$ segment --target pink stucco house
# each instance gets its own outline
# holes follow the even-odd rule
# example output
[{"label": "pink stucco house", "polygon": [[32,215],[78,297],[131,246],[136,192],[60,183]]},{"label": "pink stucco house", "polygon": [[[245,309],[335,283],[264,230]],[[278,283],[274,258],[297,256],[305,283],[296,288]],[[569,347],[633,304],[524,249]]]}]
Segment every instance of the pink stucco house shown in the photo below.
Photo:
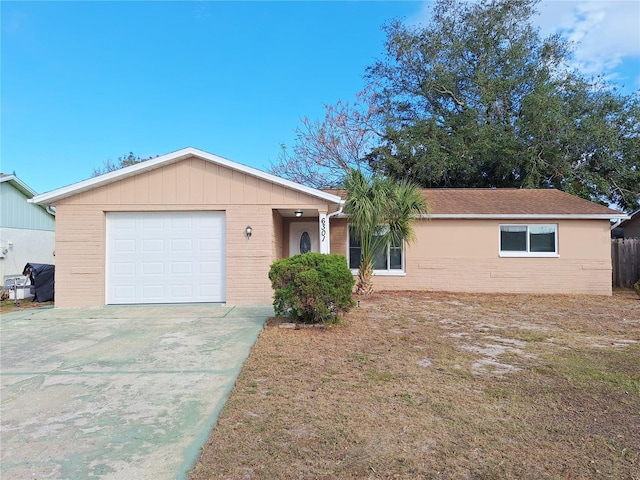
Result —
[{"label": "pink stucco house", "polygon": [[[313,189],[193,148],[187,148],[34,197],[31,202],[56,207],[56,306],[65,307],[116,304],[218,302],[234,305],[266,305],[273,300],[267,273],[273,260],[306,251],[343,254],[355,270],[359,253],[358,243],[349,237],[349,220],[342,212],[343,200],[338,193]],[[377,258],[374,284],[376,289],[592,294],[611,295],[610,219],[627,218],[625,214],[555,190],[485,189],[424,190],[432,212],[416,222],[417,241],[407,245],[392,245]]]}]

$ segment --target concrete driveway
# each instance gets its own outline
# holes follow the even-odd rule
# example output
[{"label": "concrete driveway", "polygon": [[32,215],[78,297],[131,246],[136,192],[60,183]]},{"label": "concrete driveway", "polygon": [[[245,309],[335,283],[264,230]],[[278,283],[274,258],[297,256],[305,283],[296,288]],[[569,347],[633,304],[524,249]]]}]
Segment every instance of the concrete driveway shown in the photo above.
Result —
[{"label": "concrete driveway", "polygon": [[78,309],[52,309],[28,310],[2,315],[0,337],[1,457],[0,475],[2,479],[176,479],[184,478],[196,461],[239,372],[267,317],[273,314],[271,307],[224,307],[212,305],[113,306]]}]

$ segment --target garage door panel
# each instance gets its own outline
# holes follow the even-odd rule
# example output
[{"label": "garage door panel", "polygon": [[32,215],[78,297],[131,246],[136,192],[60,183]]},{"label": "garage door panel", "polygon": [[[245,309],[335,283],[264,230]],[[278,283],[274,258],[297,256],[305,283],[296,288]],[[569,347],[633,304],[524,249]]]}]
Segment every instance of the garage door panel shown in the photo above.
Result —
[{"label": "garage door panel", "polygon": [[203,296],[207,296],[212,295],[219,289],[219,285],[217,284],[211,284],[209,285],[199,285],[199,294]]},{"label": "garage door panel", "polygon": [[142,275],[147,275],[151,276],[154,275],[164,275],[164,264],[157,262],[142,262],[141,269],[142,267]]},{"label": "garage door panel", "polygon": [[167,297],[164,294],[164,285],[143,285],[141,289],[142,297],[142,303],[163,303],[162,299]]},{"label": "garage door panel", "polygon": [[107,214],[107,304],[148,303],[225,302],[225,217],[223,212],[116,212]]},{"label": "garage door panel", "polygon": [[114,241],[114,251],[120,253],[135,253],[136,249],[136,244],[135,240],[131,239],[119,239]]},{"label": "garage door panel", "polygon": [[135,285],[123,285],[115,287],[115,295],[119,298],[124,300],[128,299],[130,300],[134,300],[136,295],[135,294]]},{"label": "garage door panel", "polygon": [[146,216],[141,219],[142,228],[146,230],[157,230],[164,229],[164,219],[158,215],[159,216]]},{"label": "garage door panel", "polygon": [[171,228],[178,229],[185,229],[192,228],[193,226],[192,218],[186,217],[175,217],[171,218],[170,223]]},{"label": "garage door panel", "polygon": [[215,272],[220,271],[221,267],[219,263],[215,262],[201,262],[200,265],[200,273],[203,274],[214,274]]},{"label": "garage door panel", "polygon": [[142,239],[141,246],[142,247],[141,251],[144,255],[144,253],[156,253],[164,251],[164,239]]},{"label": "garage door panel", "polygon": [[171,285],[171,293],[172,297],[185,299],[185,301],[189,301],[194,296],[193,287],[190,285]]},{"label": "garage door panel", "polygon": [[173,275],[189,275],[193,273],[193,264],[190,262],[171,262],[171,266],[170,273]]},{"label": "garage door panel", "polygon": [[190,238],[180,238],[178,239],[172,239],[170,243],[170,252],[176,254],[188,253],[192,253],[193,248],[192,247],[192,242]]},{"label": "garage door panel", "polygon": [[134,262],[118,262],[114,264],[114,270],[115,274],[122,276],[128,275],[135,276],[136,267]]}]

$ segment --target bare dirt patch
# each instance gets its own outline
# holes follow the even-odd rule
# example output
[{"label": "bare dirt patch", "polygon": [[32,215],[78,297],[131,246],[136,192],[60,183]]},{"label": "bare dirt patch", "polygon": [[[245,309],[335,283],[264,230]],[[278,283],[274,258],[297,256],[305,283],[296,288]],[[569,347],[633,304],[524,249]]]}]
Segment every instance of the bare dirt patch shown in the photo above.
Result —
[{"label": "bare dirt patch", "polygon": [[255,479],[378,478],[424,479],[449,478],[601,478],[640,479],[640,301],[632,291],[617,291],[613,297],[490,295],[402,292],[382,292],[364,300],[346,317],[344,325],[326,329],[279,329],[274,318],[264,329],[250,356],[190,479],[239,478]]}]

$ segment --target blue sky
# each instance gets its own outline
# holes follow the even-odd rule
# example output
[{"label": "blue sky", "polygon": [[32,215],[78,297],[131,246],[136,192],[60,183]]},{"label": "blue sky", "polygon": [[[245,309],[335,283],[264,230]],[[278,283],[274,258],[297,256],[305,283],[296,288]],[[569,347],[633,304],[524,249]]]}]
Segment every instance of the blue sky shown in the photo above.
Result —
[{"label": "blue sky", "polygon": [[[415,1],[237,2],[196,1],[192,2],[1,2],[1,172],[15,174],[40,194],[90,177],[93,168],[132,151],[139,156],[159,155],[191,146],[264,170],[277,159],[281,144],[292,145],[301,117],[322,118],[324,104],[332,104],[341,99],[350,100],[363,86],[364,69],[383,54],[384,35],[380,28],[383,23],[396,17],[415,24],[428,18],[428,2]],[[543,34],[559,32],[577,43],[576,65],[587,73],[604,73],[627,92],[640,88],[640,1],[545,1],[540,8],[539,25]]]}]

